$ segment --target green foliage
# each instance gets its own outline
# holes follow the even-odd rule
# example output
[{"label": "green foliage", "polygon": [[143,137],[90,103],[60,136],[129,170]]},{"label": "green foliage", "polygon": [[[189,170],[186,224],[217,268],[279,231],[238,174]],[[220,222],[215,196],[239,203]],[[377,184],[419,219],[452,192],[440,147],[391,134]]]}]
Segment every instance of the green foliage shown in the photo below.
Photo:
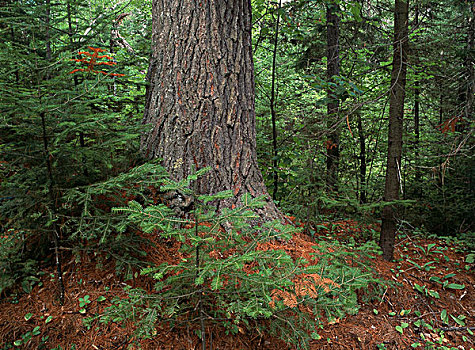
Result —
[{"label": "green foliage", "polygon": [[79,260],[82,253],[91,253],[104,252],[106,258],[115,259],[117,272],[124,272],[127,279],[132,277],[132,267],[144,264],[141,260],[145,254],[139,246],[145,240],[136,234],[137,230],[130,225],[126,216],[111,212],[112,207],[124,204],[133,199],[145,203],[149,203],[154,200],[149,188],[157,187],[168,178],[166,171],[153,162],[140,165],[118,175],[111,177],[104,181],[82,187],[72,188],[64,192],[64,200],[67,206],[79,211],[77,215],[67,217],[63,225],[64,231],[69,238],[67,242],[72,246],[72,251]]},{"label": "green foliage", "polygon": [[421,186],[425,196],[425,202],[423,207],[415,206],[423,214],[424,224],[429,232],[435,233],[439,235],[448,235],[455,236],[461,233],[469,232],[474,230],[473,223],[475,208],[475,197],[473,189],[474,169],[474,162],[472,158],[462,159],[456,159],[451,162],[452,169],[457,169],[456,171],[442,168],[434,169],[434,177],[428,182]]},{"label": "green foliage", "polygon": [[376,298],[382,292],[383,282],[373,276],[373,273],[370,267],[372,258],[371,254],[377,254],[381,251],[374,241],[369,241],[359,247],[355,247],[350,250],[348,248],[337,241],[330,241],[322,240],[317,242],[317,249],[318,253],[314,256],[316,263],[312,268],[322,276],[331,280],[341,287],[334,292],[319,300],[319,308],[326,310],[328,317],[341,318],[346,314],[356,314],[359,308],[358,304],[356,291],[362,289],[369,289],[363,297],[369,299]]},{"label": "green foliage", "polygon": [[395,328],[399,333],[403,334],[405,327],[406,329],[409,325],[408,323],[402,322],[404,323],[400,323],[402,324],[395,327]]},{"label": "green foliage", "polygon": [[[177,184],[169,181],[167,174],[154,163],[140,164],[138,143],[151,35],[151,1],[110,4],[100,1],[60,0],[52,4],[20,0],[0,5],[0,243],[0,295],[16,291],[30,292],[37,281],[37,265],[51,258],[51,242],[57,233],[62,247],[73,253],[78,262],[87,253],[115,260],[117,270],[130,279],[133,266],[145,267],[138,231],[155,232],[165,239],[179,240],[181,247],[179,260],[143,269],[143,273],[156,281],[154,297],[141,290],[129,290],[130,299],[114,299],[114,306],[103,320],[120,321],[131,317],[140,324],[141,336],[153,336],[157,320],[177,327],[183,323],[215,322],[226,326],[229,332],[269,323],[272,331],[290,342],[306,343],[309,335],[305,330],[314,327],[313,317],[275,298],[275,290],[291,294],[295,289],[295,277],[306,272],[334,281],[329,291],[317,284],[318,298],[298,296],[297,303],[334,319],[357,311],[356,289],[369,286],[377,290],[379,285],[361,261],[365,249],[372,250],[374,245],[354,250],[354,240],[343,245],[318,240],[319,252],[310,266],[292,260],[285,252],[254,249],[274,239],[285,240],[293,231],[276,223],[255,227],[249,224],[260,201],[243,196],[241,206],[216,213],[211,204],[229,193],[197,197],[188,187],[200,173]],[[390,0],[376,7],[354,1],[335,1],[340,7],[341,72],[330,81],[326,75],[326,3],[315,1],[289,1],[279,10],[274,2],[253,0],[256,86],[256,108],[259,160],[266,184],[272,190],[275,172],[279,181],[277,196],[279,207],[310,224],[329,218],[352,216],[370,223],[378,220],[382,206],[387,151],[387,98],[392,38]],[[406,93],[403,158],[400,167],[400,201],[391,202],[401,207],[402,225],[421,228],[411,232],[445,234],[467,253],[464,269],[473,268],[475,247],[473,134],[472,97],[468,88],[473,80],[473,48],[469,48],[468,20],[473,14],[468,2],[441,0],[418,3],[420,24],[410,23],[411,56]],[[74,61],[87,46],[107,49],[115,64],[103,75],[88,71],[69,73],[84,66]],[[336,130],[340,135],[340,159],[338,191],[329,192],[325,184],[328,134]],[[271,72],[277,14],[281,19],[277,50],[276,109],[277,117],[277,155],[273,154],[270,121]],[[153,196],[155,190],[193,199],[194,210],[184,218]],[[434,261],[409,261],[414,268],[430,271],[438,261],[440,251],[432,245],[417,248]],[[326,103],[338,99],[341,115],[329,126]],[[430,278],[447,290],[466,289],[464,284],[453,283],[448,276]],[[425,284],[414,284],[413,288],[428,299],[441,297]],[[115,43],[111,37],[112,29],[118,29],[133,50]],[[416,132],[415,104],[419,88],[420,126]],[[463,317],[445,313],[444,322],[464,323]],[[378,232],[367,230],[362,239],[374,240]],[[88,303],[85,298],[79,308],[85,311]],[[401,323],[396,330],[402,333],[405,327]],[[126,74],[122,78],[107,73]]]},{"label": "green foliage", "polygon": [[337,247],[319,243],[319,252],[315,256],[316,263],[309,264],[303,260],[294,261],[285,251],[272,249],[269,243],[276,240],[282,242],[291,238],[296,228],[276,222],[270,222],[255,226],[250,224],[257,217],[254,210],[264,205],[261,199],[244,195],[235,208],[224,208],[218,213],[210,204],[216,200],[231,197],[229,192],[197,196],[188,187],[199,174],[178,183],[164,182],[160,190],[175,191],[193,197],[193,210],[189,219],[176,217],[175,212],[163,204],[153,205],[143,205],[135,201],[129,201],[128,206],[114,209],[117,214],[127,214],[129,223],[138,225],[146,232],[154,232],[164,238],[180,241],[180,250],[175,260],[142,269],[141,274],[148,276],[155,281],[153,292],[128,288],[128,299],[114,298],[112,305],[101,318],[101,322],[120,322],[130,318],[138,325],[137,334],[142,337],[154,337],[157,322],[168,325],[172,328],[188,325],[203,337],[204,324],[215,323],[224,326],[227,332],[236,333],[243,328],[265,328],[287,342],[302,347],[306,347],[318,323],[322,311],[330,318],[337,318],[356,313],[358,309],[356,291],[376,282],[360,255],[370,247],[365,247],[357,253],[346,253]]},{"label": "green foliage", "polygon": [[439,293],[431,289],[427,288],[427,286],[426,285],[422,285],[422,286],[416,283],[414,285],[414,289],[423,295],[432,297],[437,299],[441,298],[440,297]]},{"label": "green foliage", "polygon": [[0,295],[11,289],[16,285],[20,285],[23,292],[28,293],[30,292],[33,285],[40,280],[36,276],[37,262],[33,259],[25,258],[25,233],[16,231],[10,230],[5,233],[6,235],[0,238]]},{"label": "green foliage", "polygon": [[[288,309],[281,301],[273,307],[270,306],[272,290],[288,290],[292,285],[291,277],[301,270],[288,255],[281,251],[268,250],[264,251],[256,250],[257,245],[273,239],[289,239],[293,228],[274,223],[252,228],[245,222],[256,217],[251,210],[262,205],[260,200],[244,196],[241,205],[234,209],[224,209],[219,215],[208,208],[204,203],[229,197],[230,193],[220,193],[216,195],[195,198],[195,204],[202,203],[194,212],[195,221],[185,221],[174,217],[173,211],[163,205],[143,207],[137,202],[132,201],[127,208],[116,209],[116,211],[129,213],[129,222],[138,222],[145,231],[157,230],[165,238],[173,238],[182,243],[180,251],[181,261],[143,269],[142,274],[156,279],[153,296],[142,290],[131,290],[129,300],[116,300],[118,307],[110,308],[108,316],[104,320],[118,321],[130,316],[131,311],[140,322],[139,334],[146,337],[153,336],[156,319],[168,323],[172,327],[184,322],[193,323],[193,319],[223,324],[229,331],[234,333],[258,319],[269,318]],[[290,337],[295,342],[304,344],[307,340],[303,332]],[[287,318],[276,319],[276,323],[288,323]],[[130,310],[143,305],[143,310],[133,312]],[[166,186],[175,189],[183,186]]]},{"label": "green foliage", "polygon": [[[387,155],[387,93],[390,87],[390,76],[393,15],[390,10],[393,4],[385,0],[380,8],[354,1],[336,1],[341,8],[339,34],[341,67],[339,76],[330,81],[326,75],[326,3],[311,1],[293,1],[285,3],[280,11],[281,24],[278,36],[275,110],[277,118],[277,156],[274,155],[270,110],[272,63],[277,13],[276,4],[268,1],[254,0],[255,17],[253,42],[255,51],[257,139],[258,157],[267,186],[272,191],[274,184],[274,173],[278,175],[278,203],[286,211],[307,221],[320,222],[322,214],[332,217],[345,215],[373,221],[379,217],[383,203],[384,179]],[[473,133],[472,99],[469,88],[473,78],[473,50],[467,40],[471,37],[469,21],[473,13],[468,3],[443,0],[438,2],[425,2],[418,5],[419,24],[411,23],[410,36],[410,61],[414,63],[408,71],[404,123],[404,149],[400,172],[400,199],[416,201],[400,210],[400,217],[416,226],[424,226],[431,232],[444,236],[473,231],[474,195]],[[339,190],[329,193],[325,184],[328,134],[335,132],[340,134]],[[334,121],[325,108],[330,97],[340,101],[340,115]],[[419,121],[416,132],[415,99],[419,102]],[[451,28],[454,23],[461,29],[454,32]],[[385,22],[385,31],[377,30]],[[329,97],[326,91],[329,87],[332,91]],[[431,13],[430,20],[423,16]]]},{"label": "green foliage", "polygon": [[89,303],[91,303],[90,297],[89,295],[85,295],[83,298],[79,298],[78,300],[79,302],[79,306],[80,310],[79,311],[80,313],[84,313],[86,312],[86,308]]},{"label": "green foliage", "polygon": [[[110,206],[125,203],[134,190],[135,183],[126,182],[136,176],[133,171],[125,180],[119,176],[141,161],[138,155],[138,142],[141,129],[138,122],[145,88],[144,79],[148,55],[143,43],[148,34],[136,35],[131,43],[138,49],[133,53],[110,45],[111,51],[106,60],[117,64],[99,66],[104,73],[89,72],[82,63],[73,61],[88,47],[104,47],[104,41],[110,37],[112,8],[102,8],[102,4],[86,4],[81,0],[26,5],[23,1],[5,4],[0,7],[0,34],[3,39],[0,44],[0,108],[2,112],[0,122],[0,235],[7,235],[8,240],[0,246],[1,292],[21,281],[24,290],[29,291],[36,262],[50,257],[52,242],[58,237],[63,247],[70,248],[79,256],[82,251],[106,251],[118,261],[118,269],[123,270],[138,261],[130,255],[136,254],[138,239],[129,233],[119,235],[110,214]],[[144,15],[140,10],[125,21],[134,29],[130,33],[140,31],[140,25],[133,22]],[[85,70],[72,73],[76,68]],[[113,75],[125,73],[125,77]]]}]

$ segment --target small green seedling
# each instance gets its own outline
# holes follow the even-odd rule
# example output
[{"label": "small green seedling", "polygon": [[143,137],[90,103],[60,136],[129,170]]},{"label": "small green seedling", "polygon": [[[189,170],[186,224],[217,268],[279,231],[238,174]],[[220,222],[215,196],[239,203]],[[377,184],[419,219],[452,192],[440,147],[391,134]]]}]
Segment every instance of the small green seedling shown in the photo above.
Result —
[{"label": "small green seedling", "polygon": [[80,313],[84,313],[86,312],[86,308],[89,303],[91,303],[90,297],[89,295],[85,295],[84,298],[79,298],[79,305],[80,309],[79,311]]},{"label": "small green seedling", "polygon": [[411,311],[411,309],[405,310],[404,309],[400,311],[400,316],[404,316],[408,315]]},{"label": "small green seedling", "polygon": [[415,245],[415,247],[420,249],[425,256],[427,256],[432,253],[435,253],[435,251],[431,251],[432,248],[436,247],[436,244],[432,243],[430,244],[428,244],[427,248],[422,247],[424,246],[419,245]]},{"label": "small green seedling", "polygon": [[440,297],[439,293],[433,290],[429,289],[424,285],[419,285],[416,283],[414,283],[414,287],[413,288],[423,295],[428,296],[435,297],[433,298],[439,299]]},{"label": "small green seedling", "polygon": [[448,288],[453,289],[460,290],[465,288],[465,285],[463,284],[450,283],[446,283],[447,281],[443,284],[444,289],[445,288]]},{"label": "small green seedling", "polygon": [[403,334],[404,329],[408,327],[409,325],[408,323],[402,322],[400,326],[396,326],[395,328],[399,333]]},{"label": "small green seedling", "polygon": [[16,346],[19,346],[23,344],[25,345],[26,344],[31,340],[33,336],[36,336],[40,334],[40,328],[41,327],[37,326],[31,331],[27,332],[21,336],[21,339],[19,339],[15,340],[13,344]]},{"label": "small green seedling", "polygon": [[449,321],[447,311],[446,309],[443,309],[440,314],[440,317],[443,322],[444,323],[448,325],[450,323],[448,323]]},{"label": "small green seedling", "polygon": [[450,315],[450,316],[458,325],[463,327],[465,326],[465,322],[464,321],[466,318],[466,316],[462,315],[456,316]]}]

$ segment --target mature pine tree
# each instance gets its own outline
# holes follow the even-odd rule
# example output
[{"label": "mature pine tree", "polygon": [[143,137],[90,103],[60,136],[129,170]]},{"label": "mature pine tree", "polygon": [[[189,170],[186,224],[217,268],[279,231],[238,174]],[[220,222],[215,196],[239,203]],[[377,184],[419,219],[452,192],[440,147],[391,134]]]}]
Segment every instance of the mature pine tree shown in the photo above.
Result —
[{"label": "mature pine tree", "polygon": [[[393,57],[393,62],[391,80],[389,118],[388,139],[388,147],[387,164],[384,197],[384,201],[391,201],[398,200],[399,196],[401,173],[401,164],[403,121],[407,64],[408,42],[408,0],[395,0],[395,7]],[[381,233],[380,240],[380,245],[383,251],[383,257],[387,260],[392,260],[393,256],[396,228],[396,208],[392,205],[388,205],[383,208]]]},{"label": "mature pine tree", "polygon": [[[148,75],[149,85],[143,122],[151,126],[143,136],[141,146],[143,154],[149,158],[159,158],[174,180],[179,180],[204,167],[211,167],[211,171],[198,181],[197,188],[200,194],[211,194],[224,190],[231,190],[237,198],[247,192],[253,196],[268,195],[257,163],[254,100],[254,83],[251,38],[251,0],[222,1],[218,0],[201,1],[153,0],[152,54]],[[280,213],[269,198],[267,206],[259,213],[261,217],[280,218]],[[220,207],[233,205],[236,199],[229,199],[217,204]]]}]

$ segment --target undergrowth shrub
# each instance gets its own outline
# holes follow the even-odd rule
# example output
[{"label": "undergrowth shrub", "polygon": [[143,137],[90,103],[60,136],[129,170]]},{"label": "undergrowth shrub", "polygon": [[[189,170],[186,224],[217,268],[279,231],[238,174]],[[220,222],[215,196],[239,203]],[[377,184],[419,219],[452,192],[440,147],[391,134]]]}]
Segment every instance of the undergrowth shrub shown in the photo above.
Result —
[{"label": "undergrowth shrub", "polygon": [[25,293],[29,293],[33,284],[40,280],[36,277],[37,269],[37,260],[25,257],[25,250],[24,233],[20,231],[9,230],[0,239],[0,297],[4,291],[11,289],[16,285],[20,285]]},{"label": "undergrowth shrub", "polygon": [[[145,93],[144,73],[148,60],[148,50],[138,50],[133,53],[108,43],[108,51],[103,48],[110,38],[113,10],[103,8],[101,3],[92,5],[82,0],[74,0],[66,2],[25,4],[21,2],[7,2],[0,7],[0,104],[0,235],[13,236],[14,245],[0,244],[0,279],[10,282],[0,284],[0,293],[14,287],[15,282],[34,277],[32,266],[61,260],[64,250],[106,252],[111,254],[128,265],[132,260],[130,255],[137,238],[129,233],[118,235],[111,220],[108,206],[122,205],[127,198],[107,202],[115,193],[132,192],[134,184],[116,182],[114,190],[108,187],[102,195],[96,192],[104,189],[103,185],[141,162],[139,155],[140,120],[143,103],[141,98]],[[136,35],[133,43],[148,41],[142,36]],[[53,250],[57,256],[52,259]]]},{"label": "undergrowth shrub", "polygon": [[[124,275],[125,279],[131,279],[133,268],[144,266],[143,258],[145,254],[141,248],[142,244],[146,243],[145,239],[137,234],[139,226],[128,223],[127,216],[111,212],[111,208],[128,203],[131,199],[148,205],[153,203],[153,198],[145,195],[149,189],[165,180],[168,176],[164,169],[152,161],[132,168],[125,172],[102,181],[82,187],[71,188],[64,193],[64,207],[75,211],[75,215],[64,215],[64,235],[69,238],[63,243],[69,246],[77,261],[85,254],[95,254],[100,264],[102,258],[114,260],[116,267],[116,272]],[[127,229],[119,229],[127,225]]]},{"label": "undergrowth shrub", "polygon": [[[273,242],[287,242],[298,229],[278,222],[268,222],[261,225],[251,225],[252,220],[257,218],[254,210],[264,205],[261,198],[254,199],[247,195],[242,196],[240,205],[217,212],[212,201],[233,196],[230,192],[198,196],[188,187],[203,170],[178,183],[167,181],[161,186],[160,191],[171,191],[193,198],[193,208],[188,218],[177,217],[174,211],[164,204],[142,205],[136,201],[130,201],[127,206],[114,209],[117,214],[128,214],[128,223],[139,225],[145,232],[153,232],[168,240],[177,240],[180,245],[176,261],[169,261],[142,269],[141,274],[150,277],[154,282],[153,290],[127,288],[128,298],[116,297],[100,318],[100,322],[120,322],[131,318],[137,326],[137,337],[152,338],[157,332],[158,323],[174,328],[186,325],[192,328],[206,345],[206,327],[212,323],[225,327],[226,332],[237,333],[244,328],[265,330],[300,348],[306,348],[311,337],[318,337],[317,330],[323,317],[341,317],[346,313],[355,313],[358,309],[356,291],[376,281],[368,271],[366,263],[355,255],[335,251],[322,244],[316,251],[313,261],[295,260],[283,250],[273,248]],[[122,230],[126,230],[125,221]]]},{"label": "undergrowth shrub", "polygon": [[[371,299],[377,298],[384,288],[387,282],[375,277],[372,260],[381,253],[380,247],[373,239],[361,245],[351,244],[343,244],[337,240],[317,240],[315,248],[316,253],[314,254],[316,262],[314,266],[322,275],[332,280],[339,285],[344,286],[338,290],[338,296],[321,300],[320,308],[325,310],[328,317],[340,318],[347,314],[356,314],[360,308],[357,302],[357,296],[355,292],[359,290],[365,290],[360,294],[364,297],[364,301]],[[371,286],[372,293],[368,288]]]}]

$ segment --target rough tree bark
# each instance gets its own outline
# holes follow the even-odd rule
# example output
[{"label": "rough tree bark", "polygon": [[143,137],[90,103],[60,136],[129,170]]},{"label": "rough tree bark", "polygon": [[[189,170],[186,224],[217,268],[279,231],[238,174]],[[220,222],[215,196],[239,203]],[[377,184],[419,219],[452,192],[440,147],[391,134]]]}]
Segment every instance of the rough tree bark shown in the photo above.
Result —
[{"label": "rough tree bark", "polygon": [[253,62],[251,40],[251,0],[223,1],[219,0],[197,1],[153,0],[152,54],[148,75],[149,86],[147,90],[145,111],[143,122],[151,126],[141,139],[141,150],[147,158],[159,158],[174,180],[184,179],[194,170],[209,166],[212,170],[198,181],[196,188],[200,194],[211,194],[224,190],[231,190],[236,197],[218,203],[218,209],[235,204],[237,198],[247,192],[254,196],[265,195],[268,199],[266,207],[257,213],[263,218],[282,218],[281,214],[269,197],[256,158],[256,145]]},{"label": "rough tree bark", "polygon": [[471,11],[468,17],[467,40],[467,47],[466,56],[464,62],[467,77],[465,87],[465,104],[464,109],[463,116],[467,122],[473,121],[472,117],[473,113],[473,109],[475,90],[475,81],[474,58],[475,28],[475,6],[472,2]]},{"label": "rough tree bark", "polygon": [[[418,75],[421,70],[418,48],[417,46],[414,50],[414,63],[416,78],[414,82],[414,132],[415,136],[414,143],[415,180],[416,185],[415,194],[415,198],[419,199],[422,198],[422,176],[420,168],[419,150],[420,144],[420,121],[421,83],[420,79]],[[417,3],[415,7],[415,12],[414,27],[419,30],[419,7]],[[417,44],[417,37],[416,39],[416,46]]]},{"label": "rough tree bark", "polygon": [[[407,64],[408,40],[408,1],[400,0],[395,0],[394,21],[393,67],[392,67],[390,97],[388,139],[388,150],[384,199],[386,201],[393,201],[399,199],[399,195],[401,175],[401,161],[404,106]],[[392,205],[388,205],[383,208],[381,234],[379,243],[383,253],[383,258],[387,260],[393,260],[394,245],[397,226],[396,223],[396,206]]]},{"label": "rough tree bark", "polygon": [[[329,120],[328,125],[330,132],[327,142],[327,158],[326,163],[327,173],[326,180],[327,190],[332,191],[337,191],[340,150],[340,138],[338,126],[338,119],[339,103],[338,96],[335,96],[334,87],[328,86],[327,93],[329,100],[327,104],[327,112]],[[340,21],[338,13],[341,11],[337,3],[329,3],[326,8],[327,48],[327,79],[329,83],[335,81],[335,76],[340,75],[339,40],[339,23]]]}]

